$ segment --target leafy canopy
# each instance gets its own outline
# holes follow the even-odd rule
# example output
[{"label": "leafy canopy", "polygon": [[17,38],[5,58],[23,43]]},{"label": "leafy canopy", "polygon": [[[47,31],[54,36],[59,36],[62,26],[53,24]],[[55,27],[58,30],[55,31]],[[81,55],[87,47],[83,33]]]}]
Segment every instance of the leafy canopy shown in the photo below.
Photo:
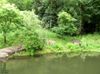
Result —
[{"label": "leafy canopy", "polygon": [[20,14],[19,15],[19,11],[14,4],[0,4],[0,31],[2,34],[4,38],[4,42],[6,45],[7,39],[7,33],[10,33],[11,31],[15,31],[15,29],[17,29],[21,27],[22,25],[22,18]]}]

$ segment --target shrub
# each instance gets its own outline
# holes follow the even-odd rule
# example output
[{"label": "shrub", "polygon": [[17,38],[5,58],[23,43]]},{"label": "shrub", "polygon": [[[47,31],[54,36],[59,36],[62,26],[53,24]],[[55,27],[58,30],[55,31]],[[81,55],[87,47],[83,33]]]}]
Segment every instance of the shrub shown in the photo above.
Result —
[{"label": "shrub", "polygon": [[75,18],[74,18],[68,13],[64,11],[63,11],[59,13],[58,16],[58,27],[53,28],[53,31],[61,35],[63,35],[67,34],[72,35],[76,33],[77,29],[77,28],[74,24],[76,20]]},{"label": "shrub", "polygon": [[30,52],[31,51],[35,51],[42,50],[44,46],[45,41],[46,40],[40,37],[42,36],[38,36],[40,35],[34,31],[27,31],[25,32],[24,33],[24,38],[23,43],[26,49]]},{"label": "shrub", "polygon": [[41,33],[36,30],[41,29],[43,29],[41,27],[41,23],[42,23],[38,18],[38,16],[34,14],[34,11],[23,11],[22,13],[21,11],[23,18],[25,28],[24,26],[22,30],[22,31],[19,36],[20,39],[22,39],[22,42],[27,50],[27,51],[31,52],[30,53],[38,50],[42,50],[44,46],[45,42],[45,38],[43,37],[43,33],[41,36]]},{"label": "shrub", "polygon": [[39,28],[37,29],[41,28],[42,21],[39,20],[38,17],[34,12],[35,11],[21,11],[21,14],[23,17],[24,24],[26,28],[37,30],[35,29]]}]

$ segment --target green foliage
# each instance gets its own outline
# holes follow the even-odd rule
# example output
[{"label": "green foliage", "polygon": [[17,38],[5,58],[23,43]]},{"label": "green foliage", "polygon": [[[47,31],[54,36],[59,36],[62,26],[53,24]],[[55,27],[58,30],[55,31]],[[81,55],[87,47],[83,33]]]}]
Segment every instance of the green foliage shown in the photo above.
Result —
[{"label": "green foliage", "polygon": [[[43,52],[47,53],[45,52],[49,53],[53,53],[57,52],[55,53],[60,52],[68,53],[72,52],[77,54],[77,53],[81,54],[88,53],[94,52],[92,53],[96,52],[100,52],[100,44],[99,46],[100,42],[100,35],[98,34],[87,34],[89,35],[76,36],[72,37],[74,36],[65,36],[65,38],[59,38],[55,36],[56,37],[50,36],[49,40],[50,39],[51,39],[55,41],[55,44],[51,45],[46,45],[45,51]],[[74,43],[73,44],[72,39],[76,39],[80,41],[80,43]]]},{"label": "green foliage", "polygon": [[[13,6],[9,4],[8,5],[7,3],[7,9],[5,4],[3,8],[3,5],[1,9],[0,7],[0,12],[2,15],[0,17],[3,17],[1,18],[0,19],[0,24],[1,22],[0,29],[1,31],[0,36],[1,40],[0,38],[0,43],[2,43],[2,39],[4,38],[4,42],[5,40],[5,36],[6,38],[7,43],[6,43],[8,46],[23,45],[27,51],[31,54],[32,53],[34,53],[34,51],[41,50],[43,49],[45,42],[45,38],[43,37],[43,33],[41,36],[40,33],[36,30],[38,29],[42,29],[41,27],[41,23],[42,23],[38,18],[38,16],[34,14],[34,11],[19,11],[17,8],[16,10],[14,6],[14,9]],[[3,46],[3,45],[1,46],[0,44],[0,48],[4,47]],[[1,36],[3,32],[3,38]],[[9,7],[10,5],[10,8],[8,8]]]},{"label": "green foliage", "polygon": [[33,31],[29,31],[25,30],[27,31],[23,33],[24,37],[23,38],[23,43],[26,50],[27,51],[31,53],[31,52],[34,53],[35,51],[42,50],[44,48],[45,40],[44,38],[43,38],[37,33]]},{"label": "green foliage", "polygon": [[27,28],[36,30],[37,28],[41,28],[42,21],[39,20],[38,15],[35,14],[34,11],[21,11],[21,15],[23,16],[24,24]]},{"label": "green foliage", "polygon": [[[72,17],[76,18],[77,20],[77,22],[73,23],[77,26],[78,30],[78,33],[81,33],[86,30],[84,28],[85,23],[91,32],[93,30],[90,28],[94,28],[97,29],[92,32],[96,31],[100,31],[98,27],[100,26],[97,24],[100,24],[99,20],[100,18],[100,9],[99,11],[100,7],[100,1],[98,0],[93,1],[95,0],[35,0],[34,3],[34,5],[33,6],[36,11],[36,15],[37,13],[45,23],[43,26],[44,27],[49,28],[47,27],[51,28],[54,27],[58,25],[57,20],[58,16],[56,15],[63,10],[67,12],[72,15]],[[92,27],[95,26],[97,27]]]},{"label": "green foliage", "polygon": [[38,18],[38,16],[34,14],[34,11],[22,11],[21,13],[23,17],[24,25],[26,27],[23,27],[23,31],[21,31],[21,33],[18,38],[20,39],[21,42],[22,40],[21,44],[22,42],[27,50],[27,51],[31,52],[30,53],[38,50],[42,50],[44,46],[45,42],[45,38],[43,37],[43,33],[41,36],[40,32],[37,32],[37,30],[42,29],[41,27],[41,23],[42,23]]},{"label": "green foliage", "polygon": [[0,34],[1,32],[4,39],[3,40],[5,45],[7,42],[7,34],[12,31],[16,31],[14,30],[22,26],[22,19],[19,13],[19,11],[14,5],[8,4],[0,4]]},{"label": "green foliage", "polygon": [[5,3],[7,3],[7,0],[0,0],[0,4]]},{"label": "green foliage", "polygon": [[[32,53],[35,51],[43,49],[45,44],[45,34],[47,39],[51,39],[57,42],[55,44],[47,47],[49,48],[49,47],[54,51],[69,51],[67,50],[76,51],[81,51],[81,52],[85,50],[89,51],[90,50],[98,50],[100,47],[100,39],[99,41],[100,36],[94,36],[94,38],[92,38],[92,35],[87,36],[83,36],[80,38],[81,44],[79,45],[74,44],[70,42],[70,41],[72,37],[68,36],[66,38],[66,35],[73,35],[80,34],[82,30],[84,33],[86,28],[86,30],[88,30],[92,31],[92,29],[94,29],[93,32],[95,31],[100,32],[100,20],[99,22],[100,16],[100,1],[98,0],[57,0],[0,0],[0,48],[5,47],[4,44],[8,45],[9,46],[21,44],[31,53]],[[49,31],[42,28],[41,29],[41,25],[46,28],[51,28]],[[63,38],[58,38],[57,35],[63,36]],[[51,29],[55,32],[56,33],[52,33]],[[8,2],[12,4],[7,4]]]},{"label": "green foliage", "polygon": [[63,11],[59,13],[58,16],[58,27],[53,28],[54,31],[61,35],[63,35],[67,34],[72,35],[76,33],[77,29],[77,28],[74,23],[76,20],[76,19],[72,17],[69,13]]},{"label": "green foliage", "polygon": [[7,1],[14,4],[21,10],[32,10],[33,2],[35,0],[9,0]]},{"label": "green foliage", "polygon": [[67,10],[70,10],[67,12],[71,12],[69,13],[73,14],[74,17],[78,19],[77,24],[77,25],[79,28],[79,32],[83,32],[87,29],[86,28],[84,28],[84,26],[85,24],[88,29],[89,30],[95,32],[97,29],[96,30],[97,26],[96,28],[97,24],[99,24],[100,23],[98,19],[100,19],[100,9],[99,11],[100,5],[100,1],[98,0],[93,1],[95,0],[71,0],[68,2],[66,3],[69,4],[69,8],[66,7]]},{"label": "green foliage", "polygon": [[67,45],[67,50],[68,48],[71,52],[75,51],[73,52],[81,52],[82,51],[80,45],[75,44],[71,43],[67,43],[66,47]]},{"label": "green foliage", "polygon": [[57,25],[57,15],[58,13],[61,9],[62,5],[62,1],[60,0],[35,0],[34,3],[34,5],[33,6],[36,11],[34,12],[39,15],[42,20],[43,20],[45,24],[44,23],[43,27],[50,28],[55,27],[53,26]]},{"label": "green foliage", "polygon": [[92,35],[94,34],[91,35],[90,33],[89,35],[85,35],[80,38],[80,44],[75,44],[71,42],[68,42],[66,46],[67,46],[67,50],[68,49],[73,52],[73,51],[76,52],[76,51],[83,52],[89,52],[92,51],[90,52],[94,51],[92,52],[96,51],[99,52],[100,46],[99,45],[100,41],[99,43],[100,38],[99,40],[100,35],[96,34]]}]

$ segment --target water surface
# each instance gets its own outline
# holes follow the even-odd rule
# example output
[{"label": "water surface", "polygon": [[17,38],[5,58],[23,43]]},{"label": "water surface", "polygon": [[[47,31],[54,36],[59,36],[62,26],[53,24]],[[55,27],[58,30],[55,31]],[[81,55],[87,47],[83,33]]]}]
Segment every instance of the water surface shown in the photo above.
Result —
[{"label": "water surface", "polygon": [[1,63],[0,66],[0,74],[100,74],[100,57],[88,57],[84,60],[79,57],[69,58],[68,58],[65,56],[57,58],[55,58],[52,56],[40,56],[42,57],[31,58],[33,57],[18,58],[12,59],[8,61],[5,63]]}]

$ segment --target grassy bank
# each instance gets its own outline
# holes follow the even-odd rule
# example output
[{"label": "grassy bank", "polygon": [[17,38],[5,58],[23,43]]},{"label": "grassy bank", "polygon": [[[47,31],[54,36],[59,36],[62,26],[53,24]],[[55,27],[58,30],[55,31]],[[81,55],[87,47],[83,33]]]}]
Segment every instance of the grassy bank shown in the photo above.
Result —
[{"label": "grassy bank", "polygon": [[[73,56],[81,55],[84,56],[95,56],[100,55],[100,44],[99,46],[100,42],[100,35],[95,33],[96,34],[91,34],[76,36],[66,36],[60,37],[56,34],[47,30],[41,30],[41,32],[45,34],[46,42],[44,49],[40,51],[35,52],[35,54],[52,54],[50,53],[59,54],[65,54]],[[27,52],[21,52],[14,55],[21,56],[26,56],[30,54]],[[75,41],[77,42],[72,42]]]}]

